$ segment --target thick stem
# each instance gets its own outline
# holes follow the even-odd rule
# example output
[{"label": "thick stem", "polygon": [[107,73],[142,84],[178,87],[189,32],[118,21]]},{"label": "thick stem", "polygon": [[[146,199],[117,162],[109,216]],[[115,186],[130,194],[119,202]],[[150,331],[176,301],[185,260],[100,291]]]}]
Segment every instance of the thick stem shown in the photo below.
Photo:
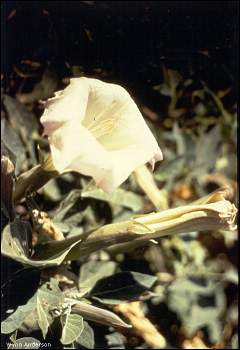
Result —
[{"label": "thick stem", "polygon": [[158,210],[164,210],[168,208],[168,203],[167,198],[164,192],[158,189],[152,174],[145,165],[138,167],[135,171],[135,176],[138,184],[141,188],[146,194],[150,200]]},{"label": "thick stem", "polygon": [[106,249],[107,247],[115,245],[121,243],[125,243],[135,239],[140,235],[130,231],[131,221],[124,221],[124,222],[113,224],[106,225],[97,230],[93,233],[81,244],[77,245],[70,251],[65,260],[76,260],[76,257],[80,257],[87,256],[92,253],[101,249]]},{"label": "thick stem", "polygon": [[14,198],[14,202],[16,202],[22,199],[25,195],[28,190],[31,193],[38,190],[39,189],[43,186],[50,180],[55,177],[59,175],[59,174],[53,167],[49,168],[43,164],[44,165],[39,164],[26,172],[20,175],[17,179],[15,185]]}]

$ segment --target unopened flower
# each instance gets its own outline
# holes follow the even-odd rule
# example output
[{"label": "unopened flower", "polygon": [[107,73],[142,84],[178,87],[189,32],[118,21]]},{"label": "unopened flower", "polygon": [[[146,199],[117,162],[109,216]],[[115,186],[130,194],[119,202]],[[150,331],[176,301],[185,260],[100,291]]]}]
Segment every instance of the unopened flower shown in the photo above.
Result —
[{"label": "unopened flower", "polygon": [[234,204],[229,201],[225,198],[228,192],[228,188],[221,188],[205,197],[201,198],[197,201],[191,204],[154,213],[141,215],[131,218],[130,220],[103,226],[92,233],[86,241],[81,245],[80,249],[77,248],[71,252],[72,257],[82,256],[99,249],[110,247],[115,244],[117,252],[119,252],[140,246],[150,241],[155,242],[165,236],[198,231],[219,230],[235,231],[237,227],[235,224],[237,209]]},{"label": "unopened flower", "polygon": [[157,161],[162,160],[162,153],[156,141],[144,120],[137,106],[126,90],[118,85],[103,82],[99,80],[81,77],[71,79],[70,84],[65,90],[55,93],[55,96],[46,102],[44,114],[41,118],[41,122],[44,128],[44,134],[48,136],[54,166],[59,173],[70,170],[93,177],[97,185],[106,191],[111,191],[120,185],[139,166],[149,162],[153,164]]},{"label": "unopened flower", "polygon": [[225,199],[214,202],[209,202],[205,204],[193,204],[171,209],[156,213],[141,216],[134,219],[134,222],[145,225],[152,233],[149,237],[156,239],[162,236],[178,233],[184,233],[196,231],[210,230],[227,230],[232,231],[236,230],[235,221],[237,210],[234,204]]}]

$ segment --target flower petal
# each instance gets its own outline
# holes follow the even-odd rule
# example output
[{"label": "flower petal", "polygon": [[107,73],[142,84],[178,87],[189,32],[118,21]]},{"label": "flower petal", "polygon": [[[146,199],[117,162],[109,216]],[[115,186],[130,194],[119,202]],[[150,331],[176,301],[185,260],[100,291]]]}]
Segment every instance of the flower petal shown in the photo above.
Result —
[{"label": "flower petal", "polygon": [[49,139],[52,157],[54,166],[60,173],[67,170],[73,170],[92,177],[98,182],[106,175],[106,171],[111,171],[112,165],[107,152],[104,148],[93,136],[89,131],[80,124],[74,121],[75,122],[66,123],[58,129],[53,132]]},{"label": "flower petal", "polygon": [[106,174],[105,178],[101,182],[99,186],[107,192],[111,192],[125,181],[132,172],[141,165],[142,165],[148,162],[152,155],[152,150],[147,147],[143,144],[137,145],[131,145],[121,150],[115,151],[110,151],[109,156],[112,162],[112,170]]},{"label": "flower petal", "polygon": [[[94,126],[100,128],[106,121],[112,121],[113,124],[110,132],[105,133],[99,137],[97,133],[95,135],[99,142],[103,144],[106,149],[111,150],[117,150],[132,145],[143,144],[147,147],[151,147],[155,149],[155,153],[159,155],[159,148],[156,141],[146,123],[137,106],[127,91],[121,86],[114,84],[106,83],[96,79],[88,79],[88,83],[90,87],[90,93],[88,106],[83,124],[88,128],[94,132]],[[79,78],[79,86],[83,83]]]},{"label": "flower petal", "polygon": [[82,79],[80,84],[77,83],[76,79],[71,79],[71,82],[67,88],[61,91],[56,92],[54,97],[47,100],[45,104],[45,109],[43,114],[40,120],[44,128],[44,134],[50,136],[51,136],[52,132],[62,125],[63,123],[74,120],[79,122],[80,125],[85,116],[88,101],[89,91],[89,85],[85,79]]}]

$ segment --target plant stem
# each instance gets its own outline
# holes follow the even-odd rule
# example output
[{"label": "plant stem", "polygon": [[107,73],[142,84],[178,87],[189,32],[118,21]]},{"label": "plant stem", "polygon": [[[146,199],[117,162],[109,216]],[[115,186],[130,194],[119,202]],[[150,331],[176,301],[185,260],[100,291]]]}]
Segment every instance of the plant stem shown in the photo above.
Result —
[{"label": "plant stem", "polygon": [[26,172],[20,175],[17,179],[15,185],[14,196],[14,202],[16,202],[22,199],[25,195],[27,191],[30,193],[36,191],[46,184],[48,181],[55,177],[59,175],[58,171],[54,168],[50,160],[48,159],[45,163],[41,164],[39,164]]},{"label": "plant stem", "polygon": [[164,210],[168,208],[168,203],[166,195],[163,191],[159,190],[157,186],[153,177],[153,175],[145,165],[138,167],[135,171],[135,176],[138,184],[141,188],[146,194],[150,200],[154,205],[156,209],[160,210]]}]

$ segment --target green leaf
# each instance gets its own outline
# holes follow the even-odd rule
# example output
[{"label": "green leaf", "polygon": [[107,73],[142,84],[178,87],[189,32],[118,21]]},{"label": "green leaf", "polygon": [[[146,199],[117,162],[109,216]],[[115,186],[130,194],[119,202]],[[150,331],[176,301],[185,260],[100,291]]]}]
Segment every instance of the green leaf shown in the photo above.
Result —
[{"label": "green leaf", "polygon": [[[89,200],[84,200],[81,196],[81,190],[72,190],[61,202],[58,208],[54,212],[52,216],[53,222],[57,225],[65,225],[64,231],[65,229],[66,234],[70,235],[75,234],[76,230],[81,228],[84,231],[96,226],[96,218],[95,212],[89,204]],[[86,227],[85,223],[86,224],[92,227]]]},{"label": "green leaf", "polygon": [[201,134],[197,141],[196,148],[196,156],[195,161],[192,166],[192,170],[189,175],[191,178],[200,176],[208,173],[215,168],[216,162],[221,150],[220,146],[222,141],[221,130],[221,125],[217,125],[207,133],[202,130]]},{"label": "green leaf", "polygon": [[34,85],[32,91],[24,93],[18,93],[18,99],[23,103],[32,103],[35,101],[41,100],[45,100],[49,98],[53,95],[57,88],[58,84],[58,77],[53,67],[48,66],[44,72],[40,81]]},{"label": "green leaf", "polygon": [[4,94],[3,97],[3,102],[9,116],[12,124],[14,128],[18,129],[20,125],[20,133],[21,131],[23,137],[26,137],[30,135],[34,132],[38,130],[38,124],[36,116],[31,112],[21,103],[17,100],[8,95]]},{"label": "green leaf", "polygon": [[64,315],[61,315],[62,331],[62,335],[60,340],[62,344],[68,344],[72,343],[77,339],[79,338],[84,328],[84,325],[82,316],[76,314],[72,314],[71,311],[71,307],[69,307],[67,311]]},{"label": "green leaf", "polygon": [[41,342],[38,340],[32,337],[23,337],[18,339],[8,346],[8,349],[39,349],[41,345]]},{"label": "green leaf", "polygon": [[74,233],[81,230],[81,232],[87,231],[93,228],[97,228],[99,226],[97,222],[96,215],[96,210],[89,205],[85,210],[81,211],[79,211],[80,208],[76,206],[72,207],[71,209],[64,218],[63,220],[59,220],[59,217],[54,218],[53,220],[58,226],[60,222],[65,225],[65,230],[67,227],[67,232],[69,232],[68,236],[71,235],[71,236],[76,234]]},{"label": "green leaf", "polygon": [[107,341],[108,350],[109,349],[125,349],[124,340],[124,339],[123,335],[117,332],[113,332],[113,333],[106,335],[105,337]]},{"label": "green leaf", "polygon": [[160,170],[154,174],[154,178],[158,181],[165,181],[169,179],[169,178],[173,178],[182,174],[186,161],[185,157],[183,156],[179,156],[175,158],[161,165],[162,166],[158,169]]},{"label": "green leaf", "polygon": [[[69,213],[74,205],[78,202],[81,197],[81,190],[73,190],[69,192],[69,193],[61,202],[58,208],[55,210],[54,215],[54,219],[56,222],[60,222],[64,220],[67,215],[71,217],[72,213],[70,215]],[[79,212],[79,207],[78,210]]]},{"label": "green leaf", "polygon": [[1,140],[3,144],[11,155],[12,155],[11,159],[13,162],[15,166],[15,170],[17,175],[18,175],[22,168],[22,166],[26,160],[26,154],[25,149],[21,140],[18,134],[17,133],[11,126],[6,119],[2,119],[1,122]]},{"label": "green leaf", "polygon": [[67,240],[61,241],[56,241],[50,242],[50,247],[48,244],[40,246],[38,252],[38,258],[30,256],[29,241],[31,234],[31,228],[28,222],[25,222],[18,218],[14,218],[16,219],[11,223],[5,227],[2,233],[2,239],[1,250],[2,254],[11,258],[23,264],[38,267],[44,266],[45,267],[60,265],[64,260],[67,255],[72,248],[78,244],[83,241],[83,235],[76,236]]},{"label": "green leaf", "polygon": [[222,333],[221,326],[221,318],[226,306],[226,298],[222,287],[218,284],[214,284],[205,278],[200,278],[192,277],[184,280],[184,278],[178,279],[168,288],[168,306],[172,311],[176,312],[182,321],[186,332],[188,336],[192,336],[198,330],[206,327],[208,329],[210,338],[213,343],[219,341]]},{"label": "green leaf", "polygon": [[144,204],[142,198],[138,195],[130,191],[127,191],[121,188],[116,189],[116,190],[109,194],[98,188],[94,185],[91,183],[85,187],[82,191],[81,196],[84,198],[92,198],[108,202],[113,204],[122,206],[130,209],[134,211],[135,212],[140,211],[143,207]]},{"label": "green leaf", "polygon": [[18,307],[16,311],[12,314],[5,320],[1,323],[2,329],[2,333],[11,333],[16,330],[20,328],[25,322],[25,321],[35,317],[38,324],[43,333],[43,337],[45,338],[50,324],[53,322],[53,316],[51,316],[50,311],[56,310],[60,311],[64,302],[64,295],[61,291],[58,286],[58,281],[52,278],[50,281],[42,285],[37,291],[33,297],[29,300],[27,304]]},{"label": "green leaf", "polygon": [[37,293],[39,301],[40,302],[46,306],[46,308],[51,309],[58,308],[58,306],[64,302],[64,296],[62,292],[58,286],[58,282],[56,279],[52,278],[51,277],[50,282],[47,282],[41,286],[42,287],[38,289]]},{"label": "green leaf", "polygon": [[33,312],[36,307],[36,302],[37,298],[35,294],[32,298],[28,300],[28,302],[24,305],[18,307],[14,313],[13,313],[6,319],[1,323],[1,332],[4,334],[8,334],[13,332],[17,329],[20,328],[24,321],[26,317],[27,317]]},{"label": "green leaf", "polygon": [[76,344],[75,348],[78,348],[79,345],[87,349],[94,349],[95,342],[94,337],[94,332],[93,330],[85,320],[84,322],[84,326],[83,330],[81,334],[76,340],[74,343],[74,346],[76,342]]},{"label": "green leaf", "polygon": [[47,314],[47,310],[44,307],[42,303],[41,299],[38,294],[37,299],[37,312],[38,322],[39,326],[42,331],[43,336],[44,340],[46,336],[48,331],[49,325]]},{"label": "green leaf", "polygon": [[[65,300],[64,295],[61,291],[58,286],[58,281],[54,279],[51,279],[50,282],[45,283],[42,287],[40,287],[33,297],[29,301],[26,305],[21,306],[11,315],[4,321],[2,323],[2,333],[10,333],[17,329],[19,329],[26,319],[36,310],[37,312],[36,316],[38,324],[42,332],[44,339],[46,336],[50,325],[53,321],[53,318],[49,312],[56,310],[60,312]],[[65,331],[68,330],[71,332],[70,328],[74,326],[74,319],[82,319],[82,317],[74,315],[67,319],[67,323]],[[69,336],[64,333],[64,337]]]},{"label": "green leaf", "polygon": [[219,313],[215,308],[211,307],[206,308],[202,308],[196,305],[193,305],[190,312],[190,317],[188,321],[184,320],[184,323],[186,331],[189,336],[191,336],[198,330],[206,326],[211,329],[211,332],[209,332],[210,336],[214,342],[218,341],[221,337],[221,326],[219,317]]},{"label": "green leaf", "polygon": [[36,116],[31,112],[21,103],[17,100],[7,95],[4,95],[3,102],[8,114],[11,125],[20,136],[28,151],[32,161],[32,165],[36,165],[37,161],[35,151],[34,136],[38,136],[38,124]]},{"label": "green leaf", "polygon": [[90,293],[91,297],[103,303],[110,304],[117,304],[128,301],[138,299],[140,296],[142,294],[152,287],[157,279],[157,277],[150,275],[140,273],[136,272],[121,272],[115,274],[112,276],[104,278],[98,281],[93,288]]},{"label": "green leaf", "polygon": [[57,309],[63,304],[64,300],[64,296],[58,286],[58,282],[57,280],[52,278],[49,282],[45,283],[42,287],[38,289],[37,294],[37,311],[38,323],[43,335],[44,339],[45,339],[49,326],[52,321],[52,319],[50,316],[49,311],[52,310]]},{"label": "green leaf", "polygon": [[82,265],[80,275],[79,284],[80,292],[85,294],[91,290],[93,288],[97,281],[104,277],[108,277],[108,276],[112,275],[115,270],[116,266],[116,263],[112,261],[90,261]]},{"label": "green leaf", "polygon": [[61,241],[50,241],[39,246],[33,256],[34,259],[44,261],[50,265],[60,265],[65,259],[74,247],[78,252],[78,249],[83,242],[94,230],[90,230],[92,231],[85,232],[77,235],[74,235]]},{"label": "green leaf", "polygon": [[186,151],[186,147],[185,142],[184,135],[177,122],[175,122],[173,126],[173,134],[176,144],[176,152],[178,156],[184,155],[184,154]]}]

